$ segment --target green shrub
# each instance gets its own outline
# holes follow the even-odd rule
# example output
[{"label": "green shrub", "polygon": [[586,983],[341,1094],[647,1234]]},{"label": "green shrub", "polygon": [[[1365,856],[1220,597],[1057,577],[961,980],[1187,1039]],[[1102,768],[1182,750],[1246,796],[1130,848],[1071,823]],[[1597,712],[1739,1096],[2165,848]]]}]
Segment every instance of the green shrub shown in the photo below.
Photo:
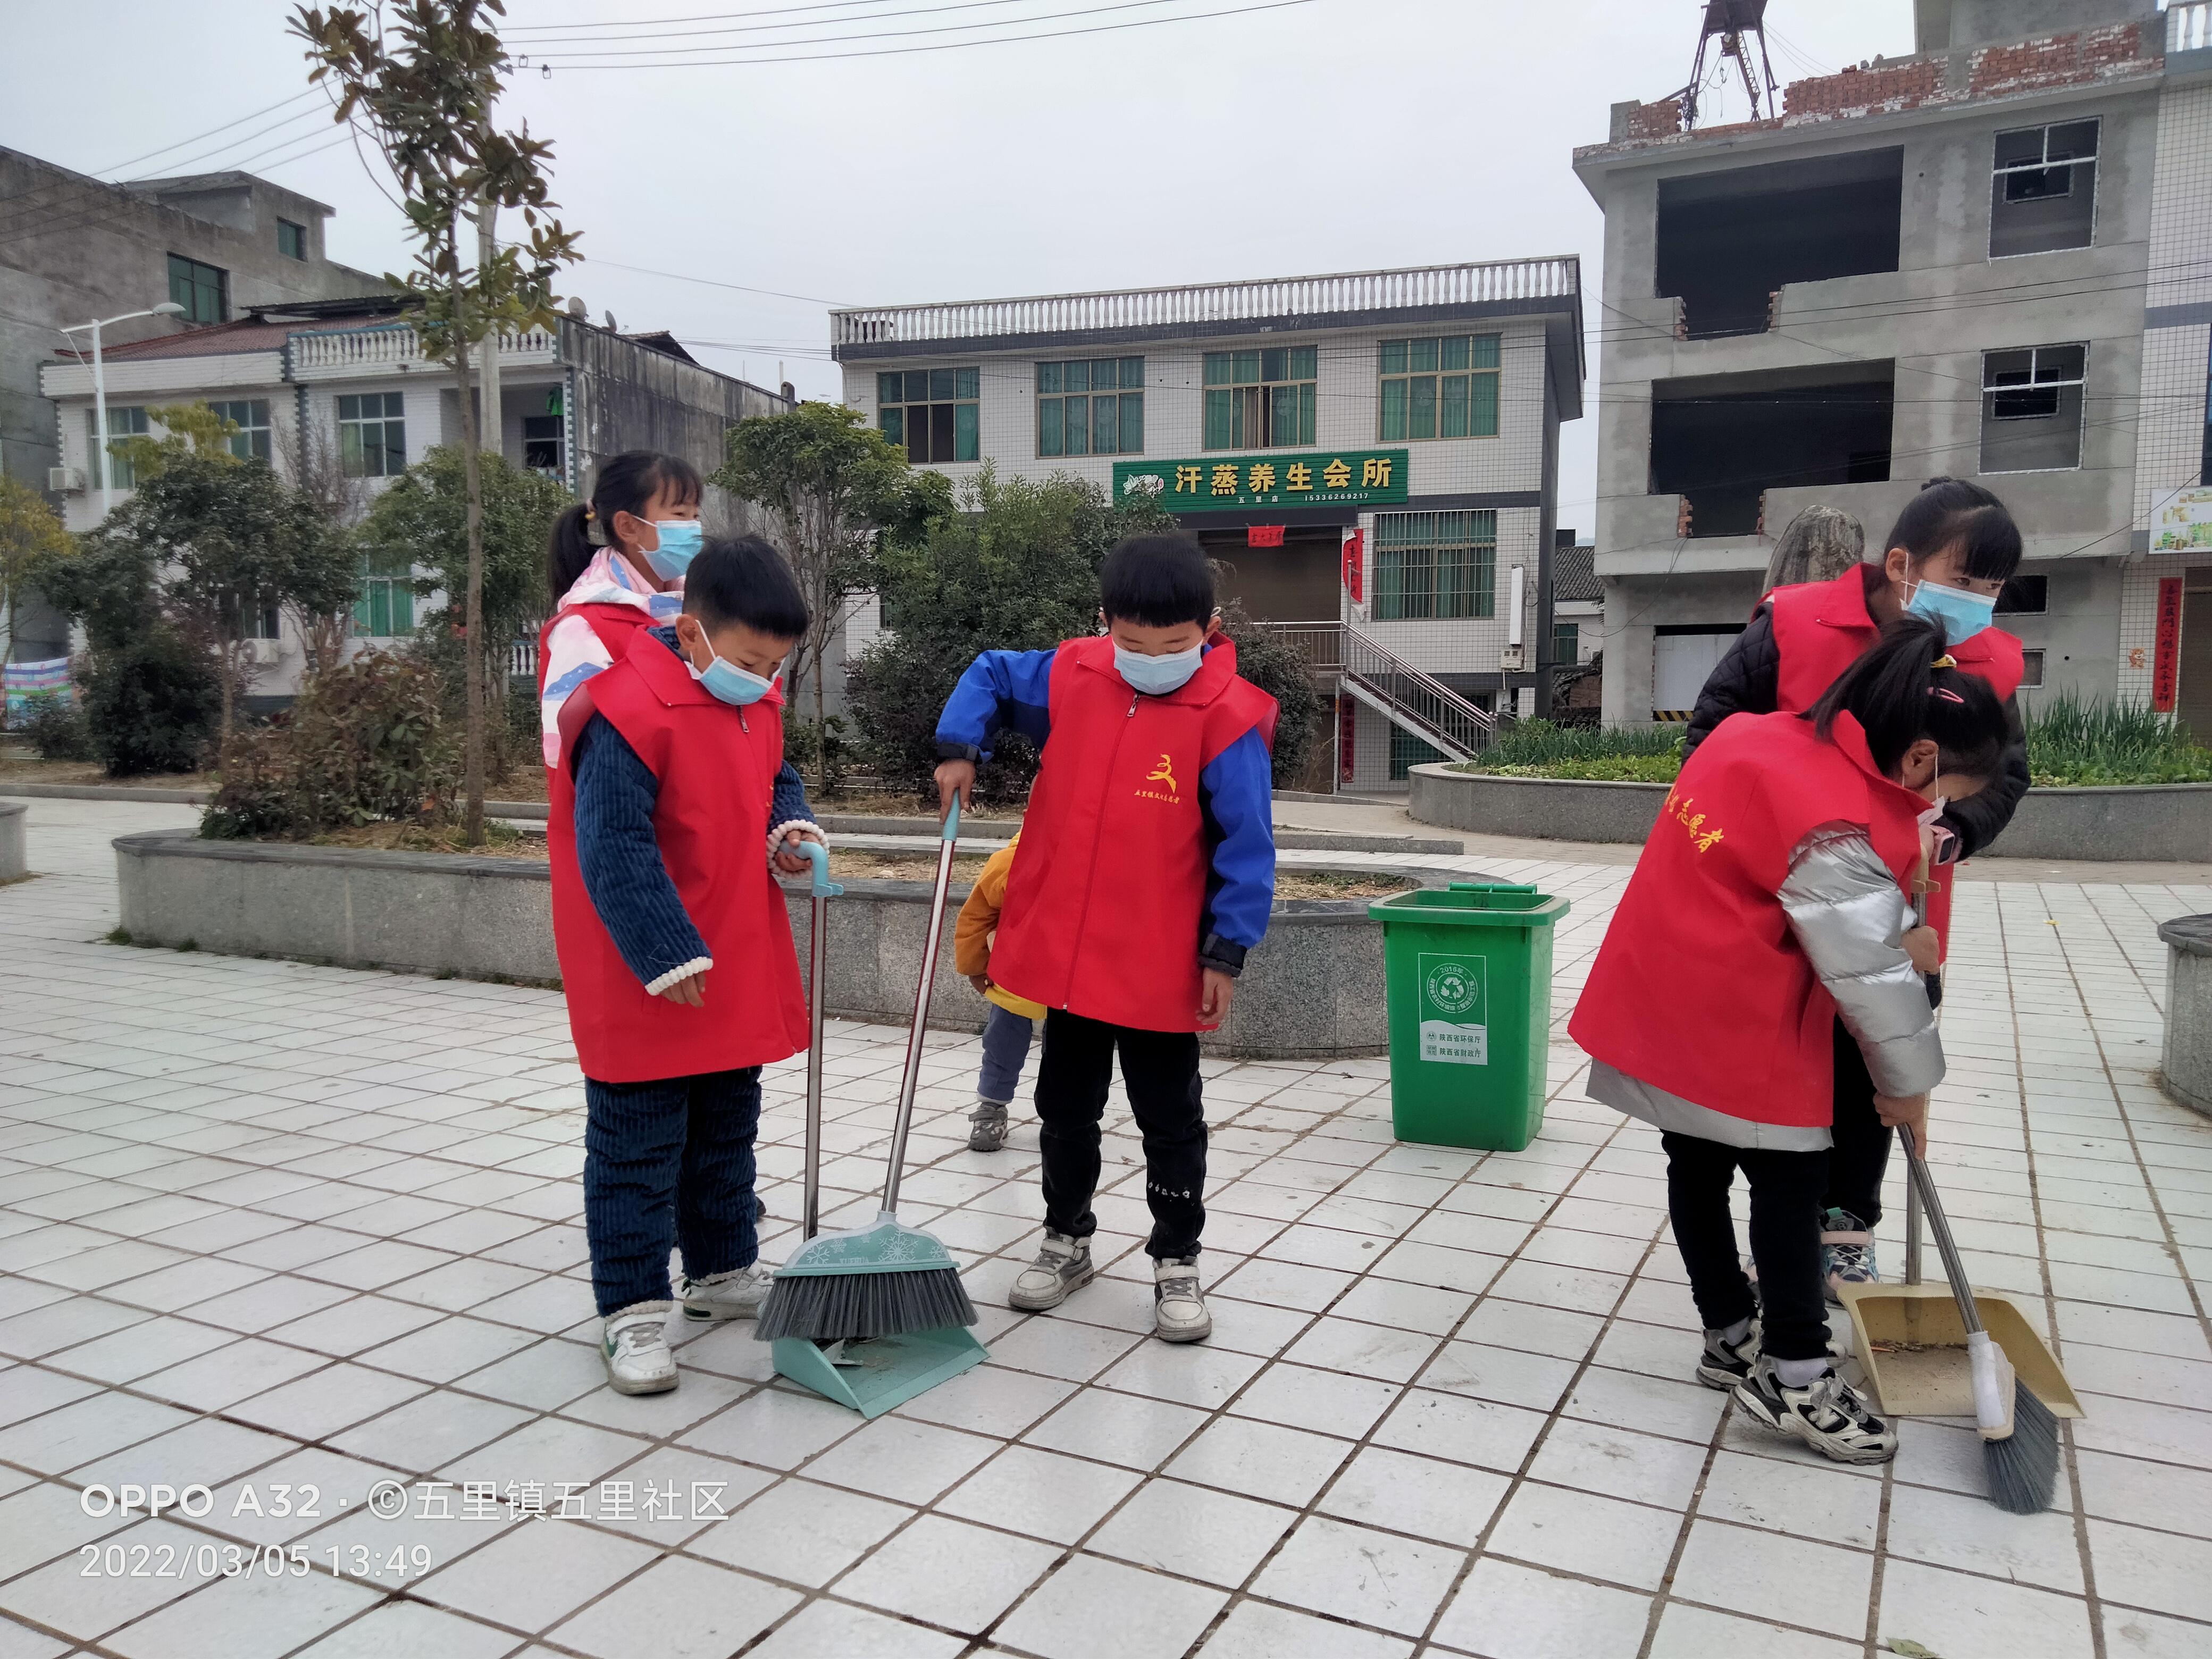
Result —
[{"label": "green shrub", "polygon": [[34,745],[41,760],[52,762],[89,761],[96,757],[91,730],[83,708],[74,701],[53,696],[39,699],[23,727],[23,734]]},{"label": "green shrub", "polygon": [[784,759],[804,775],[811,786],[818,776],[823,780],[827,791],[834,793],[850,768],[853,749],[847,721],[838,714],[825,715],[823,732],[827,764],[817,768],[817,762],[825,758],[817,753],[816,726],[799,711],[786,708],[784,726]]},{"label": "green shrub", "polygon": [[456,755],[441,711],[441,678],[434,666],[411,655],[371,653],[313,678],[292,708],[259,732],[234,739],[217,790],[203,817],[201,834],[214,838],[301,838],[332,830],[379,822],[442,823],[455,791]]},{"label": "green shrub", "polygon": [[1547,720],[1532,719],[1507,725],[1496,742],[1462,769],[1507,775],[1603,781],[1670,781],[1680,773],[1683,735],[1673,726],[1593,727],[1560,726]]},{"label": "green shrub", "polygon": [[94,752],[112,777],[189,772],[200,767],[220,717],[222,697],[212,660],[168,627],[157,625],[125,645],[94,653],[87,687],[86,717]]},{"label": "green shrub", "polygon": [[2068,692],[2039,702],[2027,726],[2027,741],[2032,779],[2039,786],[2053,787],[2212,781],[2212,752],[2170,718],[2135,703],[2081,701]]},{"label": "green shrub", "polygon": [[1237,647],[1238,674],[1277,701],[1279,714],[1271,755],[1273,786],[1278,788],[1296,787],[1302,781],[1313,749],[1320,699],[1301,653],[1281,633],[1261,627],[1237,600],[1222,606],[1222,628]]}]

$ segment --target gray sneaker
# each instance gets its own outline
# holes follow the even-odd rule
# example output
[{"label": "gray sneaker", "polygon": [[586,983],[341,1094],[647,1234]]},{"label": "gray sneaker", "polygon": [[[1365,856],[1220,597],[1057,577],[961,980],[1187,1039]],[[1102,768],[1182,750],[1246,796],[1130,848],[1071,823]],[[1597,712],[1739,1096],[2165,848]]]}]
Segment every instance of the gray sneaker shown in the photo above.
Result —
[{"label": "gray sneaker", "polygon": [[1826,1302],[1840,1306],[1843,1285],[1880,1282],[1874,1234],[1858,1217],[1840,1208],[1828,1210],[1824,1216],[1821,1237],[1823,1282]]},{"label": "gray sneaker", "polygon": [[686,1320],[693,1322],[755,1317],[766,1299],[773,1280],[773,1271],[757,1261],[750,1266],[698,1280],[684,1278],[678,1291]]},{"label": "gray sneaker", "polygon": [[970,1115],[971,1128],[969,1146],[971,1151],[987,1153],[995,1152],[1002,1149],[1007,1139],[1010,1127],[1007,1104],[979,1098],[975,1109]]},{"label": "gray sneaker", "polygon": [[1196,1255],[1179,1259],[1161,1259],[1155,1261],[1155,1335],[1164,1341],[1177,1343],[1201,1340],[1211,1334],[1212,1322],[1200,1290]]},{"label": "gray sneaker", "polygon": [[1008,1306],[1024,1311],[1042,1311],[1060,1305],[1072,1292],[1090,1283],[1096,1274],[1088,1240],[1059,1234],[1048,1229],[1037,1257],[1018,1276],[1008,1296]]},{"label": "gray sneaker", "polygon": [[665,1300],[635,1304],[605,1318],[601,1351],[610,1385],[618,1393],[631,1395],[659,1393],[677,1388],[678,1380],[676,1361],[667,1342],[665,1325],[672,1304]]}]

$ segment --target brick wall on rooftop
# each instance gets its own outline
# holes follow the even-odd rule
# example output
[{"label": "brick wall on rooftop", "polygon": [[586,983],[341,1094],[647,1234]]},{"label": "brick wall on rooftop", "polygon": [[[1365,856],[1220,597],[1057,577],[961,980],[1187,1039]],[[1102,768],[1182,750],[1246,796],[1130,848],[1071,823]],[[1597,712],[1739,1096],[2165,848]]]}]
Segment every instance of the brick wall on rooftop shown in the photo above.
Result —
[{"label": "brick wall on rooftop", "polygon": [[1792,82],[1784,90],[1785,115],[1824,115],[1876,106],[1911,107],[1937,94],[1942,83],[1942,63],[1930,59],[1867,70],[1846,70],[1839,74]]}]

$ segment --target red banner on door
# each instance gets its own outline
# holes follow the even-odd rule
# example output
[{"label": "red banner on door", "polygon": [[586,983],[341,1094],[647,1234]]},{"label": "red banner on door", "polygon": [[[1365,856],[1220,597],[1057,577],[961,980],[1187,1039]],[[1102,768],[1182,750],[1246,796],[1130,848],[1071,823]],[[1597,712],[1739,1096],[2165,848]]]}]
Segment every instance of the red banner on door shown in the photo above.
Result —
[{"label": "red banner on door", "polygon": [[1343,586],[1353,604],[1364,603],[1364,531],[1354,529],[1348,532],[1342,545]]},{"label": "red banner on door", "polygon": [[1341,781],[1347,784],[1353,781],[1355,760],[1356,702],[1349,695],[1339,695],[1338,702],[1340,777]]},{"label": "red banner on door", "polygon": [[1248,547],[1282,547],[1285,544],[1285,526],[1281,525],[1252,525],[1247,526]]},{"label": "red banner on door", "polygon": [[2176,708],[2183,603],[2184,580],[2179,576],[2159,579],[2157,597],[2151,706],[2155,712],[2172,713]]}]

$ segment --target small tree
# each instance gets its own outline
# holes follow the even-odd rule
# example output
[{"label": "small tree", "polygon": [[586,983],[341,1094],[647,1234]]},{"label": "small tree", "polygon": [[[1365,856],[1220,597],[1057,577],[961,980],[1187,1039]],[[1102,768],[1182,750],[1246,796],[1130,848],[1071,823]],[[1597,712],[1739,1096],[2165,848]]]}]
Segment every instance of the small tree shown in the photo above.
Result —
[{"label": "small tree", "polygon": [[943,475],[910,473],[906,455],[850,408],[810,401],[789,413],[745,419],[726,433],[726,460],[713,480],[737,496],[758,503],[776,515],[785,550],[807,603],[811,623],[792,666],[796,689],[811,688],[811,743],[817,792],[827,787],[823,665],[828,650],[850,619],[857,598],[876,583],[875,551],[879,529],[915,517],[918,502],[944,499]]},{"label": "small tree", "polygon": [[8,661],[13,652],[16,610],[29,586],[28,574],[35,564],[69,557],[75,546],[58,517],[37,491],[16,478],[0,473],[0,622],[6,623],[7,633],[0,637],[0,664]]},{"label": "small tree", "polygon": [[[312,503],[335,535],[346,536],[361,514],[363,495],[362,481],[346,476],[338,447],[327,428],[312,422],[302,425],[279,422],[274,432],[275,456],[281,474]],[[349,605],[330,611],[312,611],[295,605],[287,610],[302,641],[309,676],[318,676],[335,670],[343,660],[354,620]]]},{"label": "small tree", "polygon": [[[390,13],[301,6],[293,14],[290,30],[307,42],[312,82],[333,78],[340,91],[335,118],[343,123],[363,114],[406,198],[405,211],[417,249],[413,270],[386,280],[413,293],[422,303],[411,317],[427,357],[453,362],[459,397],[466,499],[467,566],[463,608],[470,638],[483,638],[484,550],[479,434],[470,349],[490,332],[556,325],[553,278],[559,266],[575,258],[575,236],[541,213],[550,204],[543,166],[551,159],[551,143],[495,126],[492,110],[511,60],[487,17],[504,17],[502,0],[396,0]],[[464,826],[469,844],[483,843],[485,681],[480,652],[468,653]],[[477,246],[473,216],[495,208],[520,208],[530,240],[467,264],[462,250]]]}]

